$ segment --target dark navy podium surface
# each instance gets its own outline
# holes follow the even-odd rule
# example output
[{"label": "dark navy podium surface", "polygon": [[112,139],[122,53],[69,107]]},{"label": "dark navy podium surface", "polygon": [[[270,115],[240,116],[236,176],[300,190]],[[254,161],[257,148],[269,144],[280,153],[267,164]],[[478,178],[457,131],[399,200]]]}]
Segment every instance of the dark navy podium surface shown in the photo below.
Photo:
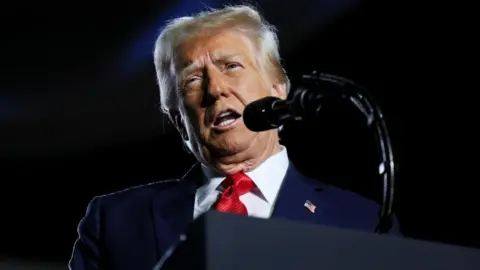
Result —
[{"label": "dark navy podium surface", "polygon": [[383,235],[277,219],[261,219],[215,212],[209,212],[192,223],[188,232],[176,246],[170,250],[154,269],[238,270],[243,269],[253,270],[282,269],[304,270],[317,269],[326,270],[357,269],[380,270],[414,269],[431,270],[480,270],[480,250],[469,248],[403,238],[397,236]]}]

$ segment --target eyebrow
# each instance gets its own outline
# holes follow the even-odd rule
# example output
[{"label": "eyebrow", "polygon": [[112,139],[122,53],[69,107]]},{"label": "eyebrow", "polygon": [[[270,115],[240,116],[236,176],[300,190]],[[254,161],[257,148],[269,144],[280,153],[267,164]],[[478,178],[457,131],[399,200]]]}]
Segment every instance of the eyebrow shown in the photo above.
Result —
[{"label": "eyebrow", "polygon": [[[213,62],[223,61],[228,60],[237,59],[241,58],[240,54],[234,53],[213,53],[211,57]],[[180,73],[183,77],[187,74],[188,74],[200,68],[201,63],[197,60],[191,62],[187,62],[182,69]]]}]

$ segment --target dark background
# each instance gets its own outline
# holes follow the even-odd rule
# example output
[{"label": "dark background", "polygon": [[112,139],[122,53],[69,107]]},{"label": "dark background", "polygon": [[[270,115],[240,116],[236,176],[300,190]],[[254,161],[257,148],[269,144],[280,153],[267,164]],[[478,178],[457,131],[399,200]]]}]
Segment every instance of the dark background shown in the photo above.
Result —
[{"label": "dark background", "polygon": [[[157,90],[152,60],[153,40],[165,20],[201,9],[203,5],[193,1],[137,1],[125,3],[16,3],[1,9],[3,23],[1,56],[0,129],[1,186],[0,193],[0,255],[28,259],[68,260],[76,237],[76,227],[92,197],[136,185],[182,175],[194,160],[183,149],[181,140],[159,112]],[[458,66],[452,60],[464,59],[465,49],[443,21],[450,19],[435,6],[420,7],[418,3],[388,4],[383,1],[326,0],[318,1],[255,1],[267,19],[278,28],[282,54],[287,72],[294,78],[303,72],[317,70],[347,77],[365,86],[382,106],[390,129],[399,170],[396,207],[404,234],[410,237],[474,247],[478,241],[476,214],[475,182],[473,148],[474,137],[467,129],[473,122],[464,117],[474,115],[470,105],[471,89],[462,87],[464,80],[453,78]],[[295,163],[306,173],[378,200],[380,181],[375,177],[376,157],[370,135],[359,118],[331,105],[317,124],[286,128],[282,139]],[[203,1],[210,6],[218,7],[224,1]]]}]

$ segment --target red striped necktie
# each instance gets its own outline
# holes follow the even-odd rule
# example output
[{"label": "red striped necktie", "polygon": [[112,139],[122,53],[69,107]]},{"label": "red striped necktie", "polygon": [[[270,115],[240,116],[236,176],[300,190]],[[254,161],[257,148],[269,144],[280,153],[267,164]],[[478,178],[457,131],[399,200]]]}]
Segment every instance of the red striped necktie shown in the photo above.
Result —
[{"label": "red striped necktie", "polygon": [[242,172],[238,172],[231,175],[228,175],[222,183],[222,185],[225,189],[221,196],[216,205],[216,210],[222,212],[236,213],[238,214],[247,215],[248,212],[245,206],[240,200],[240,196],[241,196],[251,191],[255,186],[255,184],[252,179]]}]

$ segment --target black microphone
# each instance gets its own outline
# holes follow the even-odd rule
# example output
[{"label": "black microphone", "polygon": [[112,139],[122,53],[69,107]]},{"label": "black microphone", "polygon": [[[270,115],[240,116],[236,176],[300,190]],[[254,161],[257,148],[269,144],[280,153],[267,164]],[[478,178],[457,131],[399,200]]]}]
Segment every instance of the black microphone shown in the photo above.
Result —
[{"label": "black microphone", "polygon": [[282,99],[270,96],[252,102],[247,105],[243,113],[243,119],[247,128],[255,132],[259,132],[278,128],[290,120],[301,120],[305,118],[315,118],[319,114],[325,99],[333,96],[334,91],[323,91],[320,89],[317,91],[311,91],[305,88],[299,88],[294,93],[293,97],[288,100],[282,100]]}]

